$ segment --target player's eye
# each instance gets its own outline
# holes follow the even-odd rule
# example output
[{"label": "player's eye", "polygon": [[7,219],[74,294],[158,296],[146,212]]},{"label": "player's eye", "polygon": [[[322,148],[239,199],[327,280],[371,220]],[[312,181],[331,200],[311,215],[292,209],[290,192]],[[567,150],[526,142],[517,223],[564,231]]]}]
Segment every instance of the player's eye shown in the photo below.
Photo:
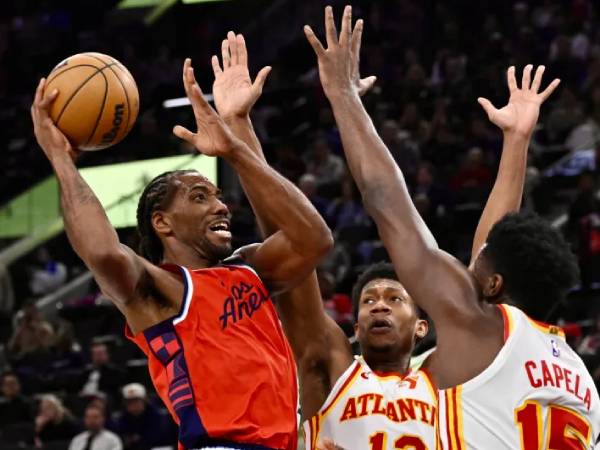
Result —
[{"label": "player's eye", "polygon": [[200,192],[201,193],[196,194],[195,196],[195,200],[203,201],[206,200],[206,196],[205,194]]},{"label": "player's eye", "polygon": [[374,298],[368,297],[363,300],[364,305],[365,304],[371,304],[375,302]]},{"label": "player's eye", "polygon": [[393,302],[402,302],[402,298],[398,296],[394,296],[389,299]]}]

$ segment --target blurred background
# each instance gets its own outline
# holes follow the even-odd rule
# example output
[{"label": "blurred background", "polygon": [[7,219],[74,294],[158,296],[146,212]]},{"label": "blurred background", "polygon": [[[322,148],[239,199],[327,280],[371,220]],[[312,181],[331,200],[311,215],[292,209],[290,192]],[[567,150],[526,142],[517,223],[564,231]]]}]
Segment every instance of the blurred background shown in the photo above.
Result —
[{"label": "blurred background", "polygon": [[[131,0],[5,0],[0,11],[0,374],[0,450],[31,447],[66,449],[77,432],[103,427],[113,431],[128,450],[174,445],[177,430],[152,389],[143,355],[123,337],[123,317],[98,291],[94,281],[68,244],[59,218],[58,195],[48,162],[35,142],[28,110],[37,81],[68,55],[86,51],[104,52],[120,60],[137,79],[141,100],[140,114],[132,132],[122,143],[105,151],[84,154],[79,165],[94,174],[93,188],[98,191],[110,191],[104,204],[114,212],[122,241],[136,248],[136,234],[130,216],[153,165],[163,170],[193,164],[217,179],[233,214],[232,229],[237,247],[258,240],[253,214],[232,173],[226,166],[204,157],[191,158],[191,149],[170,134],[175,123],[191,126],[191,109],[164,101],[182,97],[181,68],[185,56],[193,59],[196,75],[204,92],[210,92],[213,78],[209,57],[220,51],[220,43],[229,29],[245,34],[250,56],[251,77],[266,64],[274,67],[252,117],[269,162],[301,188],[334,230],[337,244],[318,271],[326,309],[351,336],[350,287],[364,266],[388,258],[346,167],[333,116],[319,84],[315,57],[301,30],[306,22],[322,32],[324,1],[236,0],[225,1]],[[600,150],[600,6],[591,0],[547,0],[474,2],[465,0],[354,0],[354,16],[365,18],[361,66],[363,76],[378,75],[377,87],[363,99],[386,144],[406,176],[415,203],[442,248],[467,262],[474,230],[495,177],[502,145],[501,134],[487,119],[475,98],[487,97],[498,107],[508,100],[505,73],[509,65],[517,66],[518,79],[525,64],[546,64],[543,87],[557,76],[563,83],[545,104],[530,148],[523,208],[536,211],[564,233],[580,261],[581,281],[564,304],[548,305],[548,321],[563,325],[570,341],[600,384],[600,202],[598,194]],[[330,1],[339,18],[344,1]],[[130,170],[117,176],[113,164]]]}]

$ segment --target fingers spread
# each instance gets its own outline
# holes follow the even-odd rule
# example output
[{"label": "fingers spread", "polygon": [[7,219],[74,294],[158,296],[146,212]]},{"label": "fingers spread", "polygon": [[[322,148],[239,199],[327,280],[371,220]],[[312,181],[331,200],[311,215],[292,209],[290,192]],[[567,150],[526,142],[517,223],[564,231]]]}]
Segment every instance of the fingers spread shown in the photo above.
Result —
[{"label": "fingers spread", "polygon": [[545,101],[554,91],[557,88],[560,83],[560,79],[554,79],[550,84],[543,92],[539,94],[542,98],[542,101]]},{"label": "fingers spread", "polygon": [[231,64],[231,60],[229,44],[228,39],[224,39],[222,42],[221,53],[222,51],[222,61],[223,69],[224,71],[228,69],[229,68]]},{"label": "fingers spread", "polygon": [[229,47],[229,51],[231,59],[231,65],[237,65],[238,63],[238,54],[237,41],[235,33],[233,31],[229,31],[227,35],[227,39]]},{"label": "fingers spread", "polygon": [[238,64],[246,66],[248,65],[248,55],[245,40],[242,34],[238,34],[236,37],[237,46],[238,60]]},{"label": "fingers spread", "polygon": [[478,102],[483,108],[489,117],[493,116],[491,115],[497,110],[489,100],[485,98],[479,97],[477,100]]},{"label": "fingers spread", "polygon": [[173,134],[179,138],[184,140],[190,143],[193,143],[195,134],[191,132],[191,131],[184,127],[182,126],[178,125],[173,128]]},{"label": "fingers spread", "polygon": [[528,90],[531,88],[531,73],[533,65],[529,64],[527,65],[526,65],[523,72],[521,89]]},{"label": "fingers spread", "polygon": [[542,65],[537,68],[531,87],[531,89],[534,93],[538,93],[538,91],[540,87],[543,74],[545,70],[545,66]]},{"label": "fingers spread", "polygon": [[359,19],[356,23],[351,38],[351,46],[353,55],[357,58],[359,57],[360,53],[362,34],[364,26],[363,20]]},{"label": "fingers spread", "polygon": [[215,78],[222,74],[222,70],[219,63],[218,57],[215,55],[213,55],[211,59],[211,62]]},{"label": "fingers spread", "polygon": [[352,28],[352,7],[349,5],[347,5],[344,10],[340,35],[339,42],[340,46],[346,46],[351,42]]},{"label": "fingers spread", "polygon": [[325,10],[325,21],[326,41],[329,49],[330,48],[338,44],[337,31],[333,15],[333,11],[331,6],[327,6]]},{"label": "fingers spread", "polygon": [[271,66],[267,66],[265,67],[259,71],[255,80],[252,87],[256,92],[261,93],[265,82],[271,70]]},{"label": "fingers spread", "polygon": [[507,80],[510,93],[512,93],[518,89],[518,88],[515,75],[515,68],[514,66],[510,66],[507,71]]},{"label": "fingers spread", "polygon": [[321,43],[314,33],[312,29],[309,25],[305,25],[304,30],[306,37],[316,54],[319,56],[323,55],[325,51]]}]

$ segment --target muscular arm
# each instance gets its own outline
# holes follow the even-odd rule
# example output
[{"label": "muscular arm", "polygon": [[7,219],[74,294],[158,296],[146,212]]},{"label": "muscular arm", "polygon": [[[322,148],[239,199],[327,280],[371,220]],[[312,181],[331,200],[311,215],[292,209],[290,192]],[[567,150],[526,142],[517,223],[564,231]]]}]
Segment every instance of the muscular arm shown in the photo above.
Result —
[{"label": "muscular arm", "polygon": [[507,79],[510,95],[508,104],[500,109],[496,109],[489,100],[482,98],[477,99],[488,115],[489,119],[503,131],[503,148],[497,178],[478,225],[473,243],[471,262],[473,262],[486,240],[489,232],[495,223],[508,213],[517,212],[520,208],[527,164],[527,150],[538,118],[540,106],[556,88],[560,82],[557,78],[542,92],[538,94],[545,66],[539,66],[531,83],[531,75],[532,66],[528,65],[524,68],[521,89],[517,85],[514,65],[507,70]]},{"label": "muscular arm", "polygon": [[492,227],[497,222],[506,214],[519,211],[521,204],[527,164],[527,152],[529,141],[526,137],[515,135],[505,135],[503,142],[503,148],[497,176],[492,190],[486,204],[475,233],[471,255],[471,264],[473,263],[485,242]]},{"label": "muscular arm", "polygon": [[326,9],[327,50],[323,47],[309,27],[305,27],[305,32],[318,58],[320,79],[326,95],[330,101],[340,133],[349,168],[362,194],[364,205],[377,224],[380,236],[388,251],[399,279],[415,301],[429,313],[439,333],[444,333],[445,328],[458,329],[467,334],[473,333],[471,326],[480,313],[476,285],[465,267],[449,255],[438,249],[436,242],[412,203],[403,175],[379,136],[358,95],[360,79],[358,65],[362,21],[358,21],[353,33],[351,29],[351,9],[346,6],[339,40],[336,32],[331,8]]},{"label": "muscular arm", "polygon": [[[293,289],[277,296],[277,309],[298,365],[300,380],[302,387],[301,396],[302,414],[304,419],[312,417],[322,405],[335,382],[352,361],[352,353],[348,340],[342,330],[325,312],[317,280],[314,269],[302,283]],[[230,32],[222,44],[222,56],[226,66],[222,69],[217,58],[213,56],[213,66],[215,77],[213,92],[217,109],[236,136],[245,143],[260,159],[265,160],[260,143],[253,128],[249,113],[251,107],[260,95],[268,67],[260,71],[255,82],[251,84],[247,64],[247,51],[243,37]],[[251,205],[255,214],[263,238],[267,238],[279,230],[277,225],[270,221],[266,212],[270,205],[251,201]],[[241,179],[242,188],[246,191],[246,183]]]},{"label": "muscular arm", "polygon": [[[206,154],[223,157],[237,173],[252,204],[264,206],[261,211],[261,216],[265,222],[273,224],[277,231],[259,245],[240,250],[239,254],[254,267],[273,293],[287,290],[299,284],[316,266],[319,260],[328,252],[332,245],[331,232],[316,210],[297,188],[273,169],[245,143],[233,135],[232,131],[206,102],[195,80],[190,60],[186,60],[184,68],[184,85],[193,107],[199,133],[193,133],[179,126],[173,131],[180,137],[188,141]],[[222,140],[227,142],[227,152],[214,152],[211,148],[217,149],[223,147]],[[206,133],[208,126],[213,126],[215,134]]]}]

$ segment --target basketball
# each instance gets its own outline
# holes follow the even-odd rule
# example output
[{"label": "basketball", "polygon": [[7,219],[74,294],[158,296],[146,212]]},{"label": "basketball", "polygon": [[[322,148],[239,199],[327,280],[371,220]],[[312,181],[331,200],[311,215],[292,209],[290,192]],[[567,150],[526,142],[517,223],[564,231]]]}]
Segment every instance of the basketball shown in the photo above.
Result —
[{"label": "basketball", "polygon": [[80,53],[67,58],[57,65],[47,77],[45,91],[47,95],[56,88],[60,91],[50,110],[51,117],[57,126],[67,137],[73,146],[81,150],[91,151],[104,149],[118,143],[128,134],[136,120],[139,108],[139,96],[137,86],[130,72],[118,61],[110,56],[99,53]]}]

